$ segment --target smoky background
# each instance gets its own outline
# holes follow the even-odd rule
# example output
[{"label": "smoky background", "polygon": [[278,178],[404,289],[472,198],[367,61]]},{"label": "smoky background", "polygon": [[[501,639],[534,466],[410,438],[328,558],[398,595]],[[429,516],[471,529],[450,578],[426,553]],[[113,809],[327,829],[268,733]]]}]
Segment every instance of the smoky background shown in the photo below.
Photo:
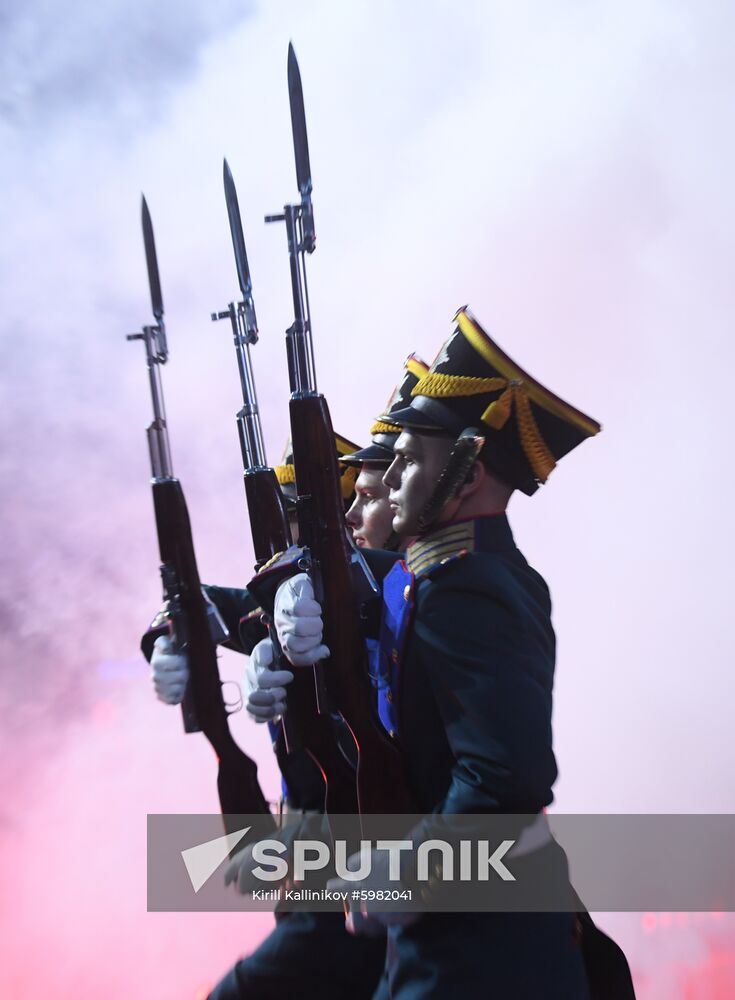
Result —
[{"label": "smoky background", "polygon": [[[221,159],[227,155],[238,187],[262,338],[253,354],[269,458],[278,461],[288,432],[284,331],[291,318],[284,234],[261,219],[296,195],[286,87],[286,47],[292,38],[300,61],[309,131],[318,249],[308,265],[318,379],[339,432],[362,443],[412,350],[430,360],[448,334],[454,309],[467,302],[504,349],[553,390],[602,422],[603,433],[563,461],[538,496],[513,500],[510,515],[519,546],[551,584],[559,646],[554,723],[559,772],[555,808],[561,812],[731,812],[735,808],[729,608],[732,580],[730,421],[733,193],[731,10],[725,3],[649,2],[377,3],[102,2],[59,5],[32,1],[2,4],[0,70],[0,363],[3,544],[0,548],[1,693],[0,820],[3,933],[2,992],[16,997],[146,993],[195,997],[268,931],[268,917],[231,914],[148,914],[145,910],[145,818],[147,812],[215,810],[214,761],[202,739],[182,736],[179,712],[155,702],[136,643],[160,599],[145,433],[151,414],[142,348],[124,337],[151,320],[138,208],[144,190],[154,222],[171,354],[163,375],[175,473],[184,483],[203,580],[234,585],[245,582],[252,564],[234,416],[241,400],[229,332],[208,318],[238,291],[221,184]],[[632,960],[640,997],[724,997],[732,987],[734,930],[731,916],[606,918]],[[237,716],[232,725],[274,798],[279,786],[266,733]],[[243,663],[227,654],[222,675],[239,680]]]}]

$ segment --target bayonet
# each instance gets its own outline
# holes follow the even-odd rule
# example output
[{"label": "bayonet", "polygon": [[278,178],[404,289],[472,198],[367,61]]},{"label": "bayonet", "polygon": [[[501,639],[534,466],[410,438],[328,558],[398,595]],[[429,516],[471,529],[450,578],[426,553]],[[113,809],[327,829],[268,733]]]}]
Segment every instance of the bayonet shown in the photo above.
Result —
[{"label": "bayonet", "polygon": [[157,323],[143,326],[141,332],[128,335],[127,340],[144,340],[153,408],[153,420],[147,432],[153,479],[171,478],[173,474],[160,375],[160,365],[167,361],[168,354],[163,315],[163,307],[155,244],[151,219],[145,197],[142,195],[141,215],[152,308]]},{"label": "bayonet", "polygon": [[251,280],[236,189],[232,173],[225,158],[223,166],[223,178],[226,204],[239,284],[243,299],[240,303],[229,302],[228,309],[211,314],[212,320],[230,318],[236,352],[243,399],[243,406],[236,416],[244,471],[244,480],[254,546],[258,567],[290,544],[290,534],[285,507],[273,469],[267,465],[251,358],[250,347],[257,342],[258,334]]},{"label": "bayonet", "polygon": [[315,238],[313,212],[311,201],[312,183],[301,76],[293,45],[289,42],[288,59],[288,86],[297,182],[302,202],[303,240],[305,252],[312,253],[315,247]]},{"label": "bayonet", "polygon": [[226,310],[211,313],[212,321],[230,318],[236,352],[244,404],[237,417],[244,468],[247,470],[266,467],[266,461],[256,393],[249,350],[249,346],[257,342],[258,335],[251,281],[235,185],[228,163],[224,159],[223,174],[226,203],[239,283],[243,298],[240,303],[230,302]]},{"label": "bayonet", "polygon": [[314,218],[311,197],[312,185],[302,87],[300,73],[293,46],[289,42],[288,59],[288,81],[294,151],[297,179],[301,200],[298,205],[285,205],[283,212],[265,216],[266,223],[285,221],[286,227],[294,310],[294,322],[286,332],[290,388],[292,393],[313,393],[317,391],[305,263],[305,254],[311,254],[315,248]]},{"label": "bayonet", "polygon": [[163,319],[164,311],[153,229],[149,209],[144,195],[141,195],[141,217],[152,310],[157,323],[157,329],[155,329],[156,351],[162,364],[166,362],[167,356],[167,344]]},{"label": "bayonet", "polygon": [[[252,299],[252,285],[242,227],[236,188],[228,162],[224,158],[223,165],[223,177],[226,203],[240,289],[244,299]],[[257,336],[257,324],[255,324],[255,333]]]}]

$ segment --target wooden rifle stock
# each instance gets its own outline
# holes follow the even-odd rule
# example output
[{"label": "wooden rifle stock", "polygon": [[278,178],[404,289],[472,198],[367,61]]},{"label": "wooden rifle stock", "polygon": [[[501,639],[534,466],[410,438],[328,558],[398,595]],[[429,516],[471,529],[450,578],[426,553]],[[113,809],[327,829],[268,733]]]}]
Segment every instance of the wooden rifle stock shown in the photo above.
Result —
[{"label": "wooden rifle stock", "polygon": [[251,531],[257,570],[278,553],[286,550],[291,543],[290,531],[284,501],[273,468],[264,467],[245,470],[244,481]]},{"label": "wooden rifle stock", "polygon": [[[320,708],[339,712],[351,730],[357,748],[358,760],[356,779],[357,805],[361,813],[413,812],[414,805],[405,780],[403,762],[398,746],[386,733],[378,716],[375,693],[369,677],[366,649],[351,569],[333,430],[327,402],[321,394],[293,395],[290,402],[292,438],[299,502],[300,540],[307,545],[313,558],[312,575],[316,596],[322,606],[324,625],[324,641],[330,650],[330,658],[315,668],[322,677],[326,702]],[[338,812],[328,792],[328,811]]]},{"label": "wooden rifle stock", "polygon": [[215,644],[211,636],[206,604],[202,592],[193,544],[189,516],[180,482],[172,477],[153,480],[152,488],[164,588],[173,624],[173,640],[178,651],[186,653],[189,665],[189,680],[183,708],[188,731],[202,731],[214,749],[219,762],[217,782],[219,799],[229,833],[238,828],[238,816],[248,814],[264,814],[262,835],[273,830],[275,824],[257,779],[257,766],[238,746],[230,732],[227,711],[223,700]]},{"label": "wooden rifle stock", "polygon": [[[353,767],[338,746],[329,716],[319,714],[313,672],[296,668],[294,680],[288,687],[288,709],[282,720],[283,729],[287,751],[303,750],[312,758],[325,780],[325,806],[327,801],[332,812],[353,813],[357,811],[357,800]],[[269,468],[245,470],[244,479],[257,568],[291,544],[291,536],[284,501],[273,470]],[[288,782],[288,758],[278,760]],[[269,630],[277,653],[280,653],[275,630],[272,626]],[[290,669],[290,664],[284,661],[283,666]]]}]

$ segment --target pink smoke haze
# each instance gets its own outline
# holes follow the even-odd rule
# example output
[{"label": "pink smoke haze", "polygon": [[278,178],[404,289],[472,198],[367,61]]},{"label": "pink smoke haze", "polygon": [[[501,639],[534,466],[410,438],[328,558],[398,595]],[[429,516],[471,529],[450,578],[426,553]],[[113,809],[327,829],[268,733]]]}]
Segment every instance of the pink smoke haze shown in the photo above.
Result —
[{"label": "pink smoke haze", "polygon": [[[124,337],[151,320],[138,208],[144,190],[156,233],[172,360],[163,373],[175,471],[186,489],[202,577],[211,583],[245,584],[252,565],[234,416],[241,403],[230,333],[208,317],[238,294],[220,176],[226,154],[238,186],[262,338],[253,352],[269,458],[278,461],[287,433],[284,330],[292,320],[284,232],[261,221],[296,195],[285,74],[289,38],[299,54],[308,117],[318,249],[308,266],[318,375],[340,433],[362,442],[412,350],[431,360],[465,302],[519,364],[604,425],[604,432],[564,460],[538,496],[513,500],[510,517],[520,546],[551,584],[559,643],[554,725],[560,772],[554,808],[559,812],[734,812],[731,423],[735,140],[732,5],[681,0],[436,3],[265,3],[110,0],[60,16],[40,0],[6,3],[4,61],[0,64],[2,360],[2,740],[0,797],[0,996],[17,999],[148,996],[195,999],[268,932],[270,918],[258,915],[146,913],[146,813],[217,811],[213,757],[203,738],[182,734],[180,713],[155,701],[137,642],[160,599],[145,433],[151,412],[142,348]],[[735,995],[735,917],[725,914],[600,914],[630,957],[640,1000],[723,1000]],[[237,716],[233,727],[273,798],[279,783],[266,733]],[[232,653],[222,658],[223,675],[239,681],[244,663]]]}]

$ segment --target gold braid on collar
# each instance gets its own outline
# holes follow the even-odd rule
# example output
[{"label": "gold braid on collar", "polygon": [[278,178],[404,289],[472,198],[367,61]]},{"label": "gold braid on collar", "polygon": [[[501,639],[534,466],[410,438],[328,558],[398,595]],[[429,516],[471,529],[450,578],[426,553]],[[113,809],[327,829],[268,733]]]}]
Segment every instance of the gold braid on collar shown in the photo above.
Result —
[{"label": "gold braid on collar", "polygon": [[416,541],[408,548],[405,559],[407,567],[414,575],[418,576],[460,554],[475,551],[475,526],[473,521],[464,521],[456,524],[447,525]]}]

